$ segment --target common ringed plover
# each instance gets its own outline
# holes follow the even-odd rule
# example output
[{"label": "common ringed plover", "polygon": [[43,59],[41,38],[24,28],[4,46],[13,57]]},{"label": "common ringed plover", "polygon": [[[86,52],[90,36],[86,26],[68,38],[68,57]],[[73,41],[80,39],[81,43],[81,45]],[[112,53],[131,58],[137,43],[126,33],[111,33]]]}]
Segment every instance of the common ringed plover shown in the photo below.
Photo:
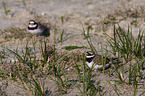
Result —
[{"label": "common ringed plover", "polygon": [[93,68],[93,70],[97,71],[98,70],[102,70],[103,69],[102,58],[104,62],[104,67],[105,69],[110,67],[110,59],[106,57],[105,59],[103,56],[103,59],[101,55],[97,54],[95,54],[95,53],[91,51],[87,51],[85,55],[86,57],[86,62],[85,63],[89,66],[87,67]]},{"label": "common ringed plover", "polygon": [[33,20],[30,20],[28,27],[28,31],[32,34],[38,35],[37,36],[42,34],[43,32],[44,30],[45,32],[46,27],[40,24],[41,23],[37,23]]}]

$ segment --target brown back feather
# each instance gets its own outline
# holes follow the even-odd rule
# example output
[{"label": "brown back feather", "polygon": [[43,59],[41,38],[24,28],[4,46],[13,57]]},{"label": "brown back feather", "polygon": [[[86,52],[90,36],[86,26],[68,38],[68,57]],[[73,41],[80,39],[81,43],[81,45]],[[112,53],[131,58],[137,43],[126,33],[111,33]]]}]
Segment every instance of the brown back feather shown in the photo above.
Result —
[{"label": "brown back feather", "polygon": [[107,58],[104,57],[102,58],[101,55],[97,54],[95,54],[95,57],[93,59],[94,63],[96,63],[98,65],[102,65],[102,60],[103,58],[103,62],[105,62],[105,64],[109,63],[110,59],[106,57]]}]

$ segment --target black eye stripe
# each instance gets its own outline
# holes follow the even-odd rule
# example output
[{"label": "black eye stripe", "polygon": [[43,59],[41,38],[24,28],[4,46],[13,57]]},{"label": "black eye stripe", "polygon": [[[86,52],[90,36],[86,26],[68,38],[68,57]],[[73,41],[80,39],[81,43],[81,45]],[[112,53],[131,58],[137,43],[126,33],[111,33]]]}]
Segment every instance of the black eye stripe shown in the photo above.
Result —
[{"label": "black eye stripe", "polygon": [[92,52],[87,52],[86,51],[87,55],[92,56],[90,55],[94,55],[94,53]]}]

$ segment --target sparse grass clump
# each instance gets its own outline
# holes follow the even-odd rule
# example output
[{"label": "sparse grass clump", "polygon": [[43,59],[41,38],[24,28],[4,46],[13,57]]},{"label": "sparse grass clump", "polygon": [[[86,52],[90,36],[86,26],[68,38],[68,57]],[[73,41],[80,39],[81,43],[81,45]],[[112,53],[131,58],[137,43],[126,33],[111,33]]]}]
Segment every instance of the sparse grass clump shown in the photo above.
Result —
[{"label": "sparse grass clump", "polygon": [[10,10],[7,10],[6,3],[3,1],[2,3],[5,14],[6,15],[8,15],[8,12],[10,12]]},{"label": "sparse grass clump", "polygon": [[[9,79],[14,81],[21,85],[23,85],[23,87],[28,93],[27,95],[31,96],[35,95],[44,96],[49,93],[50,95],[52,91],[45,87],[45,82],[46,78],[44,77],[48,77],[49,79],[54,81],[57,86],[55,91],[55,94],[59,94],[59,95],[68,93],[68,89],[72,88],[75,85],[71,84],[77,81],[72,82],[73,80],[71,81],[72,78],[68,78],[69,75],[68,72],[71,68],[72,67],[74,62],[78,62],[76,60],[80,59],[79,55],[77,58],[77,54],[80,54],[78,53],[74,55],[71,55],[75,53],[57,53],[56,46],[57,40],[55,36],[55,34],[56,30],[54,33],[54,45],[50,46],[48,45],[48,41],[47,39],[43,39],[39,40],[40,49],[42,56],[42,57],[37,56],[38,54],[36,46],[37,40],[35,39],[33,39],[33,46],[31,47],[29,46],[29,42],[27,42],[26,46],[21,51],[21,53],[18,52],[18,49],[15,50],[17,51],[10,50],[12,49],[6,48],[4,47],[3,49],[8,51],[12,54],[13,54],[16,59],[14,62],[5,63],[5,67],[4,65],[3,67],[0,74],[1,74],[2,79]],[[74,58],[71,57],[74,56]]]},{"label": "sparse grass clump", "polygon": [[[127,33],[119,25],[117,29],[114,25],[114,36],[109,38],[108,43],[112,49],[111,50],[106,49],[101,46],[102,52],[101,56],[104,56],[104,49],[105,51],[105,58],[111,54],[119,60],[112,64],[110,69],[106,72],[103,66],[103,73],[99,72],[95,72],[85,64],[85,58],[84,53],[79,52],[78,49],[88,48],[84,46],[65,46],[63,49],[69,50],[66,52],[62,52],[56,49],[57,44],[59,43],[63,44],[65,29],[61,29],[61,33],[60,33],[57,38],[56,33],[59,30],[54,25],[53,36],[54,36],[53,40],[54,42],[50,45],[49,39],[42,39],[37,42],[37,39],[33,39],[33,46],[29,47],[29,41],[26,45],[19,53],[20,49],[13,50],[9,48],[3,47],[3,52],[0,53],[1,64],[0,73],[0,77],[4,80],[12,80],[23,86],[23,87],[28,93],[24,95],[35,96],[61,95],[68,94],[75,88],[81,93],[78,95],[87,96],[92,96],[99,95],[97,96],[105,95],[106,90],[101,88],[102,81],[95,80],[94,78],[99,73],[106,76],[115,77],[111,80],[107,82],[114,81],[113,87],[114,91],[118,96],[121,95],[118,86],[129,86],[133,86],[134,90],[134,96],[135,96],[138,88],[138,84],[140,80],[144,79],[142,71],[144,62],[144,50],[145,46],[144,41],[144,35],[140,31],[137,37],[133,37],[132,29],[131,31],[129,26]],[[26,36],[25,29],[15,28],[11,28],[3,31],[6,35],[2,35],[7,39],[12,38],[16,38],[22,39]],[[94,46],[91,40],[90,32],[91,28],[89,25],[86,30],[83,26],[82,29],[82,33],[90,48],[93,52],[97,53],[97,49]],[[16,60],[12,62],[3,62],[6,57],[5,50],[13,54]],[[51,80],[54,82],[55,90],[52,90],[47,87],[46,80]],[[61,19],[62,25],[64,22],[64,18],[62,15]],[[102,65],[104,66],[104,62],[102,58]],[[39,48],[36,47],[36,44],[38,44]],[[69,52],[70,50],[74,50],[75,51]],[[40,52],[41,56],[37,54]],[[113,17],[112,20],[116,20]]]},{"label": "sparse grass clump", "polygon": [[[128,32],[126,32],[119,26],[117,29],[114,25],[114,38],[110,37],[110,40],[108,40],[112,49],[112,52],[111,52],[115,57],[116,55],[119,57],[116,57],[121,59],[119,60],[122,60],[120,67],[120,68],[116,66],[114,67],[115,73],[118,78],[118,80],[112,80],[120,84],[128,84],[133,85],[134,91],[134,96],[136,96],[135,95],[137,91],[138,86],[138,82],[142,79],[143,79],[143,75],[141,71],[142,69],[142,64],[143,64],[145,59],[144,58],[144,51],[143,51],[145,47],[144,46],[144,35],[140,30],[138,34],[135,38],[133,35],[132,31],[128,26]],[[116,89],[114,89],[117,94],[118,94]]]},{"label": "sparse grass clump", "polygon": [[23,28],[11,27],[9,27],[9,28],[2,31],[3,36],[2,37],[6,40],[11,40],[13,38],[17,39],[21,39],[21,40],[26,37],[31,37],[32,35],[28,33],[30,32],[27,32],[27,30]]},{"label": "sparse grass clump", "polygon": [[133,34],[129,27],[128,28],[128,32],[125,32],[119,25],[119,28],[116,28],[114,25],[114,38],[110,37],[110,40],[107,41],[109,42],[111,46],[113,51],[113,55],[117,55],[115,54],[118,53],[122,59],[122,56],[126,62],[136,57],[137,58],[142,58],[143,56],[143,52],[142,52],[144,44],[143,43],[143,33],[139,32],[138,36],[137,37],[133,37],[133,35],[131,34]]},{"label": "sparse grass clump", "polygon": [[[98,81],[97,83],[92,79],[95,75],[91,72],[93,72],[92,68],[91,70],[88,70],[88,67],[86,67],[85,60],[85,54],[83,57],[83,62],[80,63],[83,63],[79,69],[79,65],[76,64],[75,68],[77,69],[79,79],[79,83],[81,84],[82,82],[82,87],[84,88],[79,87],[80,85],[78,85],[77,87],[82,95],[83,96],[94,96],[98,93],[97,92],[100,94],[99,85]],[[102,95],[98,95],[100,96]]]},{"label": "sparse grass clump", "polygon": [[84,46],[80,46],[82,47],[78,46],[66,46],[63,48],[61,49],[70,50],[76,49],[87,48]]}]

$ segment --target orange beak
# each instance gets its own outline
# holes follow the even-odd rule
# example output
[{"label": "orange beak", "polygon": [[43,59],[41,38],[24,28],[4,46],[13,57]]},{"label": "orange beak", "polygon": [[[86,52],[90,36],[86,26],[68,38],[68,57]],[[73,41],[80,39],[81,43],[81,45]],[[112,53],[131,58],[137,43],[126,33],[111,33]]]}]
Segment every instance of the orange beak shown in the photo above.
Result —
[{"label": "orange beak", "polygon": [[85,53],[85,58],[87,56]]},{"label": "orange beak", "polygon": [[33,25],[33,23],[30,23],[30,25]]}]

